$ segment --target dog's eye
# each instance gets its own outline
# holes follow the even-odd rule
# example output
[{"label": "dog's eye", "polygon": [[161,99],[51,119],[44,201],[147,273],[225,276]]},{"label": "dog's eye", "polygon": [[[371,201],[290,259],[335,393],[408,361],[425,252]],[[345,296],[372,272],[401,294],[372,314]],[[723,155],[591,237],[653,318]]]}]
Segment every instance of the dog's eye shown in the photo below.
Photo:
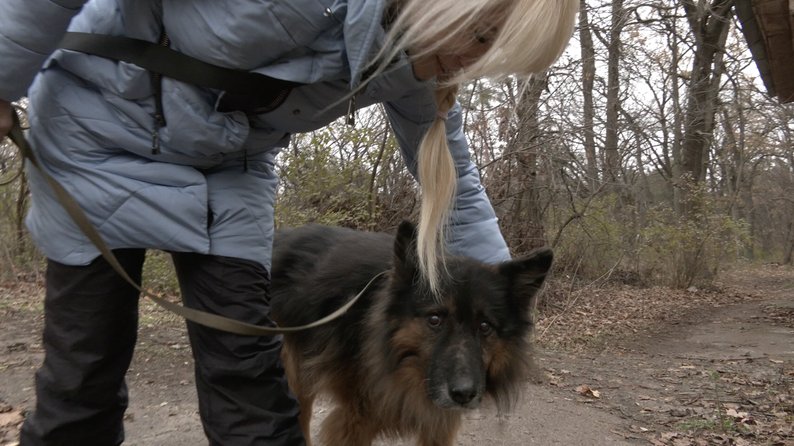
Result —
[{"label": "dog's eye", "polygon": [[493,329],[492,327],[489,323],[485,322],[481,322],[479,328],[480,333],[486,336],[490,334],[491,333]]},{"label": "dog's eye", "polygon": [[439,314],[433,314],[428,317],[427,321],[429,326],[435,328],[440,326],[442,322],[442,318]]}]

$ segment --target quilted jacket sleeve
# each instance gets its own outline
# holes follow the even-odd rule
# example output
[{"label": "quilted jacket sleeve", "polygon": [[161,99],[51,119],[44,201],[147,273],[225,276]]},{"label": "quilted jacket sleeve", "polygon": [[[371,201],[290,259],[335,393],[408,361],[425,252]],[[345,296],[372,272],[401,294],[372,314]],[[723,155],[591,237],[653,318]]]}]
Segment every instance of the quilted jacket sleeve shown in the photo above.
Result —
[{"label": "quilted jacket sleeve", "polygon": [[25,95],[27,90],[33,79],[47,57],[52,53],[72,19],[80,10],[87,0],[2,0],[0,4],[0,68],[0,98],[7,100],[15,100]]},{"label": "quilted jacket sleeve", "polygon": [[[447,117],[446,125],[448,144],[456,164],[458,179],[455,203],[448,232],[448,248],[455,254],[468,256],[486,262],[495,263],[511,259],[509,251],[498,226],[498,221],[493,208],[481,183],[478,167],[471,161],[468,144],[463,131],[461,107],[457,102]],[[416,97],[407,97],[406,99],[385,104],[387,113],[406,162],[412,174],[416,175],[416,162],[419,145],[435,114],[435,107],[429,94],[423,100],[417,101]]]}]

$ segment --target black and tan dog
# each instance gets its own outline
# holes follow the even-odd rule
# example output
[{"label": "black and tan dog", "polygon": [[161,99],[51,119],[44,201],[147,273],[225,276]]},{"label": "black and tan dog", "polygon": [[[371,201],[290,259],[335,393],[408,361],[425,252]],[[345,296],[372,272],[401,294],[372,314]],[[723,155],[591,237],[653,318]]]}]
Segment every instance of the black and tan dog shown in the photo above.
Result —
[{"label": "black and tan dog", "polygon": [[332,397],[336,406],[322,424],[319,443],[330,446],[370,445],[377,436],[417,436],[419,446],[444,446],[453,444],[464,409],[476,408],[484,398],[491,398],[501,410],[512,406],[530,367],[531,354],[527,337],[531,327],[531,302],[552,264],[551,250],[537,250],[525,258],[491,266],[467,258],[448,257],[448,278],[444,281],[440,299],[429,293],[421,282],[415,256],[415,229],[411,223],[402,223],[396,236],[321,226],[309,226],[277,233],[274,250],[272,283],[274,319],[282,326],[297,326],[326,316],[360,291],[378,272],[389,271],[375,282],[357,304],[341,318],[322,327],[286,336],[283,356],[289,381],[301,404],[301,424],[308,441],[313,400],[321,393]]}]

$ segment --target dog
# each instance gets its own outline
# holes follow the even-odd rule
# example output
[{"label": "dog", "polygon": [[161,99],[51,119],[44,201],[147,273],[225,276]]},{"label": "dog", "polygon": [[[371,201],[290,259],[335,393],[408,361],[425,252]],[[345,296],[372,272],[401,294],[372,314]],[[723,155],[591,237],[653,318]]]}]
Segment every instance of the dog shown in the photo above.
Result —
[{"label": "dog", "polygon": [[447,255],[446,264],[447,277],[443,280],[440,295],[433,295],[422,281],[416,254],[416,227],[403,221],[395,236],[335,227],[313,225],[277,232],[274,243],[272,275],[272,317],[280,326],[296,326],[312,322],[334,311],[371,283],[358,302],[340,318],[317,328],[284,335],[282,357],[290,387],[301,405],[300,424],[309,445],[312,404],[319,394],[331,396],[336,406],[320,426],[319,443],[330,446],[369,446],[376,437],[416,437],[420,446],[452,446],[460,425],[463,410],[477,408],[484,399],[490,398],[501,412],[513,406],[531,368],[530,332],[532,325],[531,305],[552,264],[552,251],[541,248],[520,259],[491,266],[471,259]]}]

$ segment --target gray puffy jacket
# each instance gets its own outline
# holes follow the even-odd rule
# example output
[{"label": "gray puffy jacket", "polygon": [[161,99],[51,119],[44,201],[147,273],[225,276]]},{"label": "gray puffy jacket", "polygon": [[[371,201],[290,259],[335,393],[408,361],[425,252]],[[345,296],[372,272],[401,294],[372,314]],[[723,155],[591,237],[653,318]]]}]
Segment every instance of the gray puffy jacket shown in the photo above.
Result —
[{"label": "gray puffy jacket", "polygon": [[[0,8],[0,98],[11,100],[30,95],[31,142],[45,168],[76,197],[112,248],[141,247],[229,256],[257,261],[269,268],[273,229],[273,207],[277,182],[273,161],[280,148],[287,146],[290,134],[318,129],[347,112],[345,98],[360,82],[363,70],[379,49],[385,35],[381,22],[385,0],[200,0],[186,1],[136,0],[2,0]],[[305,84],[292,90],[285,102],[273,111],[253,116],[238,111],[222,112],[216,108],[222,93],[166,78],[162,84],[162,100],[167,126],[160,130],[161,153],[152,154],[154,99],[149,73],[137,66],[65,50],[52,51],[66,30],[121,35],[156,42],[164,25],[174,49],[216,65],[252,71]],[[510,257],[463,135],[460,106],[456,104],[447,121],[447,134],[459,173],[456,207],[449,232],[452,251],[495,263]],[[357,107],[383,102],[409,169],[414,172],[417,147],[435,114],[431,82],[418,82],[404,57],[393,69],[371,81],[356,96]],[[99,253],[70,220],[37,173],[31,170],[32,206],[26,221],[29,229],[45,256],[62,263],[78,265],[92,261]]]}]

